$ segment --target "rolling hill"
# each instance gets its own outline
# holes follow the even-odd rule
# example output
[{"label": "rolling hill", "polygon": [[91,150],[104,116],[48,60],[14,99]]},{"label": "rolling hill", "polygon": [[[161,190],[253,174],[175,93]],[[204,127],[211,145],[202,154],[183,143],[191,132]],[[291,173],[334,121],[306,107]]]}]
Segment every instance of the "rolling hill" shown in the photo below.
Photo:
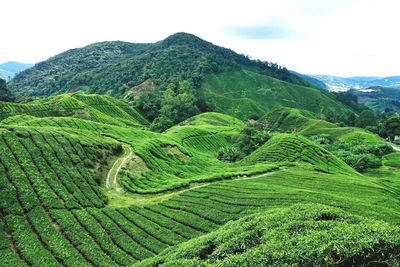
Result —
[{"label": "rolling hill", "polygon": [[39,117],[67,117],[78,118],[93,121],[117,125],[145,126],[149,124],[137,111],[124,102],[115,99],[107,96],[75,94],[64,94],[45,99],[41,99],[26,103],[18,103],[0,102],[0,118],[3,124],[19,122],[22,123],[28,123],[35,120]]},{"label": "rolling hill", "polygon": [[352,111],[347,107],[335,100],[335,97],[328,92],[313,88],[296,85],[278,80],[273,78],[256,72],[250,69],[242,68],[244,69],[208,75],[201,87],[200,90],[208,104],[213,107],[215,111],[231,115],[243,119],[249,118],[253,115],[261,116],[270,111],[283,107],[287,107],[303,109],[315,113],[332,120],[339,121],[347,117]]},{"label": "rolling hill", "polygon": [[[398,227],[400,220],[399,206],[400,185],[396,168],[397,154],[385,155],[384,177],[368,172],[368,176],[358,173],[320,145],[299,134],[283,134],[276,131],[269,141],[241,161],[230,163],[217,160],[216,153],[219,147],[233,144],[235,137],[246,127],[243,122],[229,115],[212,112],[197,115],[160,133],[149,130],[147,122],[130,106],[109,96],[74,94],[69,93],[44,98],[25,103],[0,103],[3,116],[0,121],[0,266],[152,266],[156,265],[215,266],[243,265],[242,263],[265,265],[303,264],[367,264],[379,261],[391,264],[399,263],[400,241]],[[301,111],[302,115],[313,115],[308,111]]]}]

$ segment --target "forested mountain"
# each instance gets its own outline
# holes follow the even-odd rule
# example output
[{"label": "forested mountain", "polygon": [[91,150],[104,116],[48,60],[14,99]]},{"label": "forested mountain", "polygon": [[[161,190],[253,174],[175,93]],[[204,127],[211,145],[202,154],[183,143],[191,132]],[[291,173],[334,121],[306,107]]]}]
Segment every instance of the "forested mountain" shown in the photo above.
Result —
[{"label": "forested mountain", "polygon": [[[303,79],[277,64],[250,59],[231,50],[214,45],[193,35],[185,33],[177,33],[161,41],[151,44],[134,44],[122,42],[106,42],[93,44],[83,48],[70,50],[40,63],[16,76],[8,85],[14,94],[29,96],[44,96],[74,91],[112,95],[130,102],[148,119],[155,122],[152,128],[162,130],[200,112],[213,110],[231,115],[242,119],[252,116],[261,116],[265,113],[279,107],[303,108],[319,114],[324,118],[336,121],[343,121],[352,111],[347,107],[336,101],[332,94],[315,89]],[[302,101],[303,96],[307,96],[307,101]],[[242,105],[240,109],[236,108],[239,103]]]},{"label": "forested mountain", "polygon": [[20,73],[9,83],[9,87],[17,94],[21,95],[34,96],[52,95],[53,94],[72,90],[73,88],[66,89],[65,84],[79,73],[85,72],[108,64],[114,63],[141,52],[150,46],[146,44],[135,44],[116,41],[114,42],[105,42],[97,43],[78,49],[72,49],[50,58],[47,60],[36,64],[32,67]]},{"label": "forested mountain", "polygon": [[207,73],[215,73],[231,68],[237,68],[241,65],[252,66],[265,73],[276,78],[299,84],[306,85],[304,81],[291,74],[285,69],[274,64],[251,60],[228,49],[216,46],[193,35],[182,33],[177,33],[159,42],[152,44],[140,44],[121,42],[105,42],[93,44],[85,47],[67,51],[38,64],[15,77],[10,83],[10,88],[18,94],[31,96],[40,95],[48,95],[75,90],[81,86],[88,86],[91,92],[103,93],[107,92],[112,95],[122,95],[127,89],[137,85],[151,78],[161,87],[166,80],[173,78],[187,79],[196,84],[200,82],[203,75]]}]

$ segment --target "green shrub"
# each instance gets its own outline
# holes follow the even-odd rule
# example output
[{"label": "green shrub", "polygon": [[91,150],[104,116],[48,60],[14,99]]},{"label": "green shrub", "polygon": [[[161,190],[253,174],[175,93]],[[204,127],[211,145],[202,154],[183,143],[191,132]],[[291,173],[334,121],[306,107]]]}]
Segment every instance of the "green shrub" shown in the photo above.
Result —
[{"label": "green shrub", "polygon": [[290,208],[278,209],[273,212],[264,212],[246,217],[239,220],[228,223],[221,228],[211,233],[166,250],[159,255],[141,262],[133,266],[275,266],[398,266],[400,249],[400,232],[398,228],[383,222],[371,220],[352,215],[339,209],[317,204],[309,204],[307,205],[295,205]]},{"label": "green shrub", "polygon": [[244,156],[243,152],[239,151],[241,150],[235,146],[229,146],[225,147],[222,147],[218,150],[217,154],[217,158],[222,161],[227,162],[235,162],[243,158]]}]

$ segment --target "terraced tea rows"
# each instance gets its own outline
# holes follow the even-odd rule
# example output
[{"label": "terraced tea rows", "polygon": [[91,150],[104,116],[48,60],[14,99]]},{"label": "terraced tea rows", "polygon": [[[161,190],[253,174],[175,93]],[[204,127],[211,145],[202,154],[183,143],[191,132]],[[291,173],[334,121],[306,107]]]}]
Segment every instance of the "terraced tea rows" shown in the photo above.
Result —
[{"label": "terraced tea rows", "polygon": [[0,102],[0,120],[6,119],[6,118],[18,115],[41,117],[76,117],[113,125],[126,126],[139,126],[148,125],[148,122],[135,110],[125,103],[106,96],[90,95],[65,94],[38,100],[26,104],[14,103]]},{"label": "terraced tea rows", "polygon": [[[151,132],[134,120],[132,128],[125,122],[129,113],[122,104],[106,97],[99,99],[88,96],[74,95],[56,103],[72,109],[77,105],[86,105],[90,107],[90,117],[36,117],[29,115],[19,115],[10,117],[0,122],[0,266],[128,266],[156,256],[167,249],[215,230],[228,222],[256,212],[271,212],[276,208],[291,206],[295,203],[319,203],[332,206],[338,206],[350,212],[396,224],[400,222],[398,207],[400,201],[394,176],[386,177],[384,181],[380,178],[362,176],[315,143],[301,136],[290,134],[276,134],[268,142],[242,161],[234,163],[219,162],[214,155],[218,147],[232,144],[232,137],[241,131],[243,123],[229,116],[212,113],[195,117],[162,133]],[[126,192],[115,192],[112,196],[106,188],[106,176],[113,164],[123,158],[124,165],[116,177]],[[94,116],[106,112],[104,103],[114,103],[110,113],[117,118],[118,125],[106,123]],[[395,168],[397,160],[396,154],[385,157],[386,168]],[[130,156],[123,148],[132,149],[134,155]],[[43,100],[36,104],[49,103]]]},{"label": "terraced tea rows", "polygon": [[277,134],[272,137],[269,141],[255,151],[249,156],[241,161],[246,164],[253,164],[257,162],[280,162],[284,161],[295,162],[299,161],[311,164],[316,169],[325,172],[330,172],[334,173],[338,172],[347,173],[355,173],[352,169],[342,161],[326,150],[318,146],[314,143],[299,135]]}]

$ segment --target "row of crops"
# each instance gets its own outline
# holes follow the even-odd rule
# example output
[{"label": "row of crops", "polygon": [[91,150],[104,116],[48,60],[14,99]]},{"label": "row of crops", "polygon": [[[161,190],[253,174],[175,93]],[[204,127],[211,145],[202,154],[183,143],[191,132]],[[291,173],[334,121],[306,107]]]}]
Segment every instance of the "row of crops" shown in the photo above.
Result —
[{"label": "row of crops", "polygon": [[0,120],[17,115],[29,115],[37,117],[77,117],[100,122],[123,126],[141,126],[149,124],[138,112],[123,102],[105,96],[70,94],[65,94],[43,99],[38,100],[28,103],[14,103],[0,102]]},{"label": "row of crops", "polygon": [[[275,165],[229,165],[208,159],[206,155],[173,143],[166,146],[162,134],[159,141],[140,143],[135,149],[151,170],[142,179],[141,189],[147,190],[169,185],[175,180],[190,181],[189,172],[200,174],[191,181],[202,178],[206,181],[235,177],[235,181],[222,181],[187,191],[158,204],[113,209],[106,207],[107,199],[101,189],[92,168],[87,163],[110,159],[117,144],[89,136],[88,132],[79,130],[79,121],[75,119],[69,134],[60,131],[61,125],[54,130],[47,127],[33,127],[29,129],[22,127],[8,127],[3,129],[0,138],[0,231],[0,266],[126,266],[158,254],[165,249],[214,230],[229,221],[257,211],[272,209],[301,202],[321,203],[345,208],[357,213],[379,218],[391,222],[399,222],[398,201],[372,181],[365,181],[364,177],[340,175],[332,175],[300,169],[278,171],[258,177],[243,177],[259,172],[276,169]],[[116,127],[111,130],[96,129],[132,143],[146,136],[141,130],[130,130],[131,134],[122,129]],[[172,170],[177,172],[170,179],[161,175]],[[376,203],[385,203],[385,208],[376,205]],[[132,177],[132,184],[138,181],[137,177]]]}]

